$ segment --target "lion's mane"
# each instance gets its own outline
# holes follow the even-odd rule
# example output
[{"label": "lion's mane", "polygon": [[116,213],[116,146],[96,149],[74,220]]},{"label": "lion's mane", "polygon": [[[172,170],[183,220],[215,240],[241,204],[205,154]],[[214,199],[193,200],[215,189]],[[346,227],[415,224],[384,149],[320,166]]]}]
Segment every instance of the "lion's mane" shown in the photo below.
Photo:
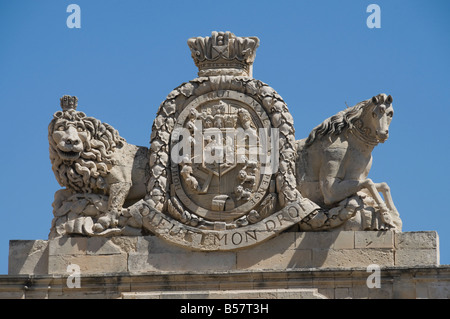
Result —
[{"label": "lion's mane", "polygon": [[[55,113],[53,118],[48,127],[48,133],[50,156],[53,171],[58,182],[62,186],[79,193],[98,193],[102,192],[106,193],[106,185],[105,178],[114,164],[112,157],[117,147],[121,147],[125,144],[125,139],[119,136],[118,131],[108,124],[91,117],[87,117],[83,112],[72,110],[66,111],[59,111]],[[83,146],[83,150],[77,160],[63,160],[58,153],[56,144],[52,136],[56,122],[61,119],[82,126],[87,134],[87,138]]]}]

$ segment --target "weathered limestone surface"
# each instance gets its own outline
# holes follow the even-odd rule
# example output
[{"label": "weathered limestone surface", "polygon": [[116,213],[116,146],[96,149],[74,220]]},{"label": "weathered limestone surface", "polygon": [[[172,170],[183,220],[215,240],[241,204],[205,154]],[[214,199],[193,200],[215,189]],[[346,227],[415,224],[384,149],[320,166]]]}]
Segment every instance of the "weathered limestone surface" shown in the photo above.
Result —
[{"label": "weathered limestone surface", "polygon": [[[154,236],[116,237],[112,238],[90,237],[69,237],[49,240],[10,241],[9,275],[0,277],[0,298],[121,298],[130,299],[211,298],[233,299],[262,298],[266,299],[367,298],[450,298],[450,265],[439,266],[439,240],[436,232],[412,232],[396,233],[392,231],[336,231],[332,232],[288,232],[255,247],[229,252],[206,252],[190,251],[170,244]],[[369,264],[378,264],[381,268],[381,288],[369,288],[366,281],[370,273],[366,270]],[[67,268],[71,263],[80,266],[80,288],[68,288],[67,281],[71,273]]]},{"label": "weathered limestone surface", "polygon": [[11,241],[10,252],[9,274],[66,274],[69,263],[79,265],[81,274],[132,273],[174,271],[224,271],[247,270],[277,270],[311,268],[333,268],[366,267],[371,264],[383,266],[439,266],[438,236],[436,232],[414,232],[396,233],[392,231],[336,231],[334,232],[286,232],[273,239],[254,247],[230,252],[205,252],[191,251],[170,244],[155,236],[145,236],[109,238],[95,237],[65,237],[43,241]]},{"label": "weathered limestone surface", "polygon": [[179,298],[191,299],[200,298],[244,299],[251,298],[276,298],[313,299],[322,298],[339,299],[344,298],[367,299],[416,298],[450,298],[450,265],[440,266],[391,267],[382,267],[380,288],[368,288],[366,281],[369,275],[365,268],[315,268],[266,271],[258,270],[203,272],[154,272],[134,274],[129,273],[93,275],[85,274],[80,276],[80,288],[67,288],[67,275],[0,275],[0,298],[48,298],[52,299],[65,298],[123,298],[127,299],[150,298],[162,299]]},{"label": "weathered limestone surface", "polygon": [[10,240],[9,263],[8,274],[15,274],[24,273],[33,274],[44,274],[48,272],[48,240]]}]

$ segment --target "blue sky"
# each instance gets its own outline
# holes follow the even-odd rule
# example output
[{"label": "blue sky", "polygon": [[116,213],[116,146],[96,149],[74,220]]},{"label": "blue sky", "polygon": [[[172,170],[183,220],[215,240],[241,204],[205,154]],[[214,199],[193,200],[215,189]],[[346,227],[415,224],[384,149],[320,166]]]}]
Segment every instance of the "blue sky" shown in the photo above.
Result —
[{"label": "blue sky", "polygon": [[[297,139],[305,138],[315,126],[346,107],[381,93],[392,94],[394,101],[395,113],[387,143],[375,147],[373,167],[369,175],[375,182],[385,181],[390,185],[395,203],[403,221],[404,231],[436,230],[440,238],[441,264],[450,264],[450,208],[448,204],[450,174],[448,168],[450,161],[449,123],[450,113],[450,1],[322,1],[262,1],[234,0],[210,2],[186,1],[90,1],[80,0],[62,1],[16,1],[0,0],[0,104],[2,112],[0,165],[2,172],[0,183],[0,214],[3,228],[0,233],[0,274],[7,274],[9,239],[47,239],[51,223],[53,194],[60,188],[53,175],[48,154],[47,126],[54,112],[59,110],[59,98],[65,94],[79,96],[79,110],[114,126],[129,143],[148,146],[152,123],[159,105],[173,88],[196,77],[197,72],[186,43],[189,37],[210,35],[212,30],[233,32],[238,36],[256,36],[261,39],[254,66],[254,77],[272,86],[285,100],[294,118]],[[68,29],[66,7],[73,2],[81,7],[81,29]],[[373,2],[381,7],[381,29],[368,29],[366,7]]]}]

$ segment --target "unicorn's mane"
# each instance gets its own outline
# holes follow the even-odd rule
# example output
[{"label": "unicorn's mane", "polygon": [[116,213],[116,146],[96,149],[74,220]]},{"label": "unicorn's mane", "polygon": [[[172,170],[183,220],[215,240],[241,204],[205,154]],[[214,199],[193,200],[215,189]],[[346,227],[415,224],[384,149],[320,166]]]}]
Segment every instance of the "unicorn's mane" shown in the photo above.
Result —
[{"label": "unicorn's mane", "polygon": [[342,133],[344,129],[353,127],[354,120],[360,117],[366,107],[372,104],[372,99],[368,99],[359,103],[352,107],[346,109],[342,111],[327,119],[313,129],[309,135],[305,142],[305,147],[311,146],[315,140],[324,136],[334,135],[338,135]]}]

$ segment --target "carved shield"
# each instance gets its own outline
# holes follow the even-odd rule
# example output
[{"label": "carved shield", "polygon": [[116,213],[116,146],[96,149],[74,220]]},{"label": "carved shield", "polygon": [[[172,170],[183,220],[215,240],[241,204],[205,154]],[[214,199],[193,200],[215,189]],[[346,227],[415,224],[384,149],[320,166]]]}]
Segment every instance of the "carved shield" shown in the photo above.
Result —
[{"label": "carved shield", "polygon": [[[230,222],[248,213],[257,206],[268,192],[272,175],[264,174],[267,158],[271,151],[267,144],[271,140],[266,136],[262,136],[261,132],[266,133],[270,127],[270,119],[261,105],[250,96],[230,90],[223,90],[202,95],[192,100],[183,110],[177,119],[175,130],[184,133],[183,138],[185,142],[183,152],[179,154],[183,159],[172,165],[172,177],[175,195],[189,211],[210,221],[223,221]],[[172,138],[172,148],[181,142],[179,138]]]}]

